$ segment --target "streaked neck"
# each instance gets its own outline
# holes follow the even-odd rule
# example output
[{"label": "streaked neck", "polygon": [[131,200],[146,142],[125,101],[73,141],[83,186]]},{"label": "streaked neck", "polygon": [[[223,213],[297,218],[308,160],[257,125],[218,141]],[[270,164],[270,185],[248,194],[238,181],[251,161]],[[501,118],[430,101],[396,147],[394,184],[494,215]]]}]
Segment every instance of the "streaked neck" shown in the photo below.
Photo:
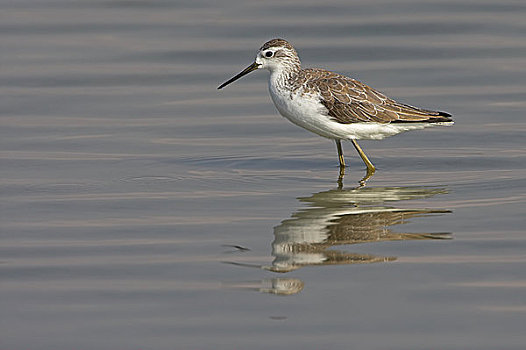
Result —
[{"label": "streaked neck", "polygon": [[301,65],[299,61],[295,62],[288,62],[277,67],[271,70],[270,79],[269,83],[274,86],[278,88],[290,88],[295,85],[297,79],[301,70]]}]

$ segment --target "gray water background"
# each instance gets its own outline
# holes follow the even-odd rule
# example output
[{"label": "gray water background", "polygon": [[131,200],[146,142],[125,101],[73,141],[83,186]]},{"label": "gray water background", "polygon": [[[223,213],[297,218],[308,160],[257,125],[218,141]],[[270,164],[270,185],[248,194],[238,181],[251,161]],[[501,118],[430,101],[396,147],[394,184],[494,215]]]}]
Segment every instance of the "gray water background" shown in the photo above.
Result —
[{"label": "gray water background", "polygon": [[[523,349],[526,345],[526,235],[525,231],[526,177],[526,3],[522,1],[288,1],[131,1],[1,0],[0,5],[0,350],[158,349]],[[381,141],[365,141],[360,143],[379,170],[364,188],[356,188],[365,168],[350,144],[343,145],[349,165],[342,190],[337,189],[338,166],[334,144],[294,126],[277,114],[267,93],[267,72],[255,72],[221,91],[215,87],[251,63],[260,44],[273,37],[284,37],[295,45],[305,66],[328,68],[358,79],[403,102],[453,113],[456,124],[452,127],[410,132]]]}]

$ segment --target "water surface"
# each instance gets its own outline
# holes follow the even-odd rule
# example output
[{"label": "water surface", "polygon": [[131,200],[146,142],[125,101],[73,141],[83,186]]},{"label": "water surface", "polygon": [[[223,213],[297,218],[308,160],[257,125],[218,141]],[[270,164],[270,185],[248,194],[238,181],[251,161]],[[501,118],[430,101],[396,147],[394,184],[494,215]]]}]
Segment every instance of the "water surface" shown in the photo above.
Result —
[{"label": "water surface", "polygon": [[[0,1],[1,86],[0,171],[0,269],[0,349],[316,349],[523,349],[526,342],[526,237],[525,233],[526,175],[525,111],[526,103],[526,5],[521,1],[354,1],[264,1],[20,1]],[[360,143],[379,170],[364,188],[357,185],[366,170],[350,144],[343,145],[350,167],[340,189],[335,144],[299,129],[278,115],[268,96],[265,72],[256,72],[218,92],[215,87],[250,64],[260,44],[279,35],[296,45],[305,66],[325,67],[359,79],[403,102],[453,113],[456,123],[453,127],[411,132],[381,141],[365,141]]]}]

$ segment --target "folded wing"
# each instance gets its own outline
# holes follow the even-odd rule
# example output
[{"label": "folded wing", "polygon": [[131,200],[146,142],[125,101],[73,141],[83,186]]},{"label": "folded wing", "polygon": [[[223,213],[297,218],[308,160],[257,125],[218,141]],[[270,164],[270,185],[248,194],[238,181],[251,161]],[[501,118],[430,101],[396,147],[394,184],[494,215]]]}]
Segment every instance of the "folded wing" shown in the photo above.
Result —
[{"label": "folded wing", "polygon": [[391,123],[427,123],[448,122],[452,121],[450,114],[443,112],[428,110],[415,107],[397,102],[387,97],[381,93],[358,81],[338,74],[326,71],[327,74],[318,79],[311,80],[307,79],[306,86],[308,90],[319,92],[322,104],[327,108],[328,116],[339,123],[346,124],[364,122]]}]

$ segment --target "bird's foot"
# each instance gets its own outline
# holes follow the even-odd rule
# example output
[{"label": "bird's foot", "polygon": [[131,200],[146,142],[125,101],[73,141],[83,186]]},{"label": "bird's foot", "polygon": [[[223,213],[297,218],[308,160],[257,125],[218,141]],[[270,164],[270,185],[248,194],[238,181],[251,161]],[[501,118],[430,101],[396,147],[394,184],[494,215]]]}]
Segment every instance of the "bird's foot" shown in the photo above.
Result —
[{"label": "bird's foot", "polygon": [[367,167],[367,171],[365,176],[359,181],[360,187],[361,187],[365,186],[367,181],[373,176],[376,170],[374,167]]}]

